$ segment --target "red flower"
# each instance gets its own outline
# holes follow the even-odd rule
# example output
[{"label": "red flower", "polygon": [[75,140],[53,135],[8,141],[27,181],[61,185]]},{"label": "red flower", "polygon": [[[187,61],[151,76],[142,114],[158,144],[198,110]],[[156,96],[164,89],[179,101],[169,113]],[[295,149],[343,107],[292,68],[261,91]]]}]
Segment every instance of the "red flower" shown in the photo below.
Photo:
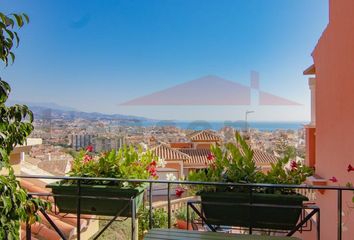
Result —
[{"label": "red flower", "polygon": [[349,172],[354,171],[354,167],[350,164],[349,163],[347,170]]},{"label": "red flower", "polygon": [[212,160],[216,157],[211,153],[208,153],[207,158],[208,160]]},{"label": "red flower", "polygon": [[334,183],[338,182],[338,179],[337,178],[333,176],[333,177],[328,180],[331,181]]},{"label": "red flower", "polygon": [[152,177],[157,177],[157,172],[156,168],[157,164],[156,161],[152,161],[147,167],[148,168],[146,168],[148,172],[149,172]]},{"label": "red flower", "polygon": [[177,197],[181,197],[181,196],[185,191],[183,188],[179,187],[178,186],[175,190],[175,194]]},{"label": "red flower", "polygon": [[157,175],[156,167],[155,166],[150,164],[147,168],[147,170],[150,174],[152,177],[156,177]]},{"label": "red flower", "polygon": [[154,171],[150,172],[150,173],[152,177],[156,177],[157,176],[157,172],[155,171]]},{"label": "red flower", "polygon": [[85,164],[91,161],[92,160],[92,156],[88,155],[85,155],[83,161]]},{"label": "red flower", "polygon": [[292,160],[290,164],[291,170],[296,170],[298,166],[297,162],[294,160]]},{"label": "red flower", "polygon": [[86,151],[91,152],[93,152],[93,146],[92,145],[88,145],[86,148]]}]

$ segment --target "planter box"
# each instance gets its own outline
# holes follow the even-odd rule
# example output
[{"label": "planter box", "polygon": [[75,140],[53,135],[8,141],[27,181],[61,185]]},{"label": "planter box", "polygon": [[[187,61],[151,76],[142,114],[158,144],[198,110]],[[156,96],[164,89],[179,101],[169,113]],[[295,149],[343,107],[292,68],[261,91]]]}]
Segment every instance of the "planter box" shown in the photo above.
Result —
[{"label": "planter box", "polygon": [[[299,219],[302,209],[272,207],[268,206],[254,206],[236,205],[239,204],[250,204],[250,193],[224,192],[200,192],[202,207],[203,211],[208,223],[218,225],[237,226],[270,229],[292,230],[296,225]],[[304,201],[309,200],[300,194],[292,195],[254,193],[252,201],[253,204],[266,204],[273,205],[294,206],[301,207]]]},{"label": "planter box", "polygon": [[[81,213],[86,214],[110,216],[115,216],[118,211],[128,205],[127,209],[122,212],[119,216],[124,217],[131,217],[131,200],[115,199],[101,199],[104,197],[129,198],[134,197],[136,212],[143,200],[143,193],[146,187],[146,185],[134,188],[121,188],[117,186],[97,185],[89,185],[81,184]],[[54,195],[54,197],[56,206],[58,207],[60,212],[67,213],[77,213],[77,202],[78,204],[77,193],[78,189],[76,184],[72,184],[56,182],[57,183],[50,184],[45,187],[51,188]],[[96,197],[100,197],[99,199],[89,198],[85,198],[85,196]],[[55,196],[56,195],[70,195],[72,196]]]},{"label": "planter box", "polygon": [[[183,229],[187,230],[187,221],[179,219],[176,220],[177,228],[179,229]],[[192,225],[193,224],[189,224],[188,230],[193,230]]]}]

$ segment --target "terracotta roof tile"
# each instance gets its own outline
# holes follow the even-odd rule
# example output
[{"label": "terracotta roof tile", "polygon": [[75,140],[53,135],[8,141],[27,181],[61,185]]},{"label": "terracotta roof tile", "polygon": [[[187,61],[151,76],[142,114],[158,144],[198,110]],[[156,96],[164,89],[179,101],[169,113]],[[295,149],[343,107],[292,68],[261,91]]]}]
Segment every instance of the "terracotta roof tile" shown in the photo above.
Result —
[{"label": "terracotta roof tile", "polygon": [[[55,231],[50,229],[43,224],[38,222],[36,223],[31,225],[31,232],[33,236],[43,239],[58,240],[62,239],[61,238]],[[21,226],[22,229],[25,229],[25,227],[23,223]]]},{"label": "terracotta roof tile", "polygon": [[220,141],[220,137],[219,137],[214,133],[210,131],[204,130],[200,131],[198,131],[190,135],[190,137],[191,141],[196,142],[211,142]]},{"label": "terracotta roof tile", "polygon": [[[35,185],[29,181],[22,179],[20,181],[20,185],[24,188],[29,192],[34,193],[50,193],[50,191],[46,189]],[[52,196],[42,196],[39,198],[46,200],[50,202],[54,202],[54,200]]]},{"label": "terracotta roof tile", "polygon": [[[21,229],[21,240],[27,240],[26,237],[26,231],[23,229]],[[39,240],[33,236],[31,236],[31,240]]]},{"label": "terracotta roof tile", "polygon": [[[168,146],[164,144],[162,144],[152,150],[156,155],[167,160],[183,160],[185,165],[191,167],[191,166],[201,168],[205,167],[213,162],[213,160],[208,160],[208,155],[211,151],[209,149],[181,148],[175,149]],[[279,160],[275,156],[260,150],[256,149],[254,150],[253,161],[257,164],[263,164],[261,165],[275,163]]]},{"label": "terracotta roof tile", "polygon": [[165,160],[188,160],[190,157],[186,154],[178,150],[174,149],[170,147],[165,144],[160,144],[160,145],[152,149],[152,152],[159,157],[164,159]]},{"label": "terracotta roof tile", "polygon": [[[76,227],[77,223],[77,216],[74,214],[65,214],[62,213],[54,215],[63,222],[64,222]],[[88,219],[95,217],[91,215],[85,215],[81,214],[80,225],[80,230],[82,230],[86,229],[88,225],[90,220]]]},{"label": "terracotta roof tile", "polygon": [[[211,153],[209,149],[180,149],[178,150],[190,156],[190,159],[185,160],[184,162],[186,166],[193,165],[193,166],[204,167],[212,163],[214,161],[208,159],[208,154]],[[256,149],[254,151],[253,157],[253,161],[257,164],[267,164],[276,163],[279,159],[273,155],[267,153],[263,151]]]},{"label": "terracotta roof tile", "polygon": [[178,150],[190,156],[190,158],[184,161],[185,165],[187,166],[192,165],[201,167],[205,167],[213,162],[213,160],[208,160],[208,155],[211,153],[209,149],[180,149]]},{"label": "terracotta roof tile", "polygon": [[[52,214],[48,214],[48,215],[54,223],[62,232],[69,240],[73,235],[77,234],[76,233],[76,227],[67,223],[66,223],[59,218]],[[42,221],[41,223],[45,225],[46,227],[51,228],[51,226],[49,222],[47,220],[42,214],[43,213],[39,213],[39,215]]]},{"label": "terracotta roof tile", "polygon": [[279,159],[275,156],[266,152],[256,149],[254,151],[253,159],[256,164],[265,164],[276,163],[278,160]]},{"label": "terracotta roof tile", "polygon": [[[58,210],[54,204],[52,204],[52,212],[50,211],[47,212],[48,215],[59,228],[69,239],[73,237],[76,233],[76,224],[77,222],[76,215],[72,214],[62,214],[64,213],[53,214],[58,212]],[[60,239],[59,235],[53,230],[49,223],[43,215],[39,213],[41,219],[41,223],[36,223],[31,226],[31,231],[33,236],[42,239]],[[36,193],[50,193],[50,191],[43,187],[36,186],[35,184],[29,181],[22,179],[20,182],[21,186],[29,192]],[[94,216],[88,215],[81,215],[83,219],[80,219],[80,231],[86,230],[89,224],[89,219]],[[53,203],[53,197],[41,197],[47,199]],[[25,225],[22,223],[21,228],[25,229]]]},{"label": "terracotta roof tile", "polygon": [[316,68],[314,64],[313,64],[310,66],[305,70],[303,72],[304,75],[312,75],[316,74]]},{"label": "terracotta roof tile", "polygon": [[193,147],[193,143],[189,142],[172,142],[174,143],[170,143],[170,147],[173,148],[191,148]]}]

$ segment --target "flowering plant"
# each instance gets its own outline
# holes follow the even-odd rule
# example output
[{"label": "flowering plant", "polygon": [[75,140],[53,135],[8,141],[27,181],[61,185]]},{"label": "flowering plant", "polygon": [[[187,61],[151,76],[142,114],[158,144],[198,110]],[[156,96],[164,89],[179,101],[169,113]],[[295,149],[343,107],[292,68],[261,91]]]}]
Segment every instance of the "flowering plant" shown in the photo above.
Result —
[{"label": "flowering plant", "polygon": [[[183,206],[179,208],[174,212],[174,215],[176,220],[180,220],[187,221],[188,217],[187,216],[187,206]],[[192,222],[196,220],[197,219],[197,215],[195,211],[192,211],[189,213],[190,217],[189,215],[189,220]]]},{"label": "flowering plant", "polygon": [[[236,133],[236,144],[229,143],[221,147],[217,146],[212,147],[211,153],[207,158],[215,161],[203,171],[195,172],[190,172],[188,179],[192,181],[217,182],[242,183],[261,183],[284,184],[300,184],[304,182],[308,176],[313,175],[313,170],[299,162],[293,160],[291,161],[289,156],[285,156],[276,163],[271,165],[271,170],[265,174],[258,168],[253,160],[253,151],[239,133]],[[217,187],[204,186],[197,189],[197,191],[201,190],[205,191],[247,191],[248,188]],[[259,188],[257,192],[271,192],[271,189]],[[293,193],[291,190],[283,189],[277,189],[282,193]]]},{"label": "flowering plant", "polygon": [[[352,172],[354,172],[354,168],[350,163],[347,167],[347,170],[348,174]],[[331,181],[332,183],[336,183],[340,181],[334,176],[333,176],[327,180]],[[351,188],[353,187],[353,183],[351,182],[347,182],[345,185],[346,187]],[[354,203],[354,195],[352,198],[352,202]],[[354,208],[353,206],[352,208]],[[353,192],[354,194],[354,191]]]},{"label": "flowering plant", "polygon": [[[82,177],[104,177],[109,178],[132,179],[142,179],[157,178],[157,174],[156,169],[158,165],[158,160],[150,151],[144,152],[141,149],[137,150],[132,147],[124,147],[118,150],[114,150],[96,155],[93,152],[93,146],[89,146],[84,150],[80,151],[73,162],[71,171],[69,172],[69,176]],[[135,186],[138,184],[123,182],[121,182],[87,180],[82,183],[91,184],[118,185],[122,187]]]}]

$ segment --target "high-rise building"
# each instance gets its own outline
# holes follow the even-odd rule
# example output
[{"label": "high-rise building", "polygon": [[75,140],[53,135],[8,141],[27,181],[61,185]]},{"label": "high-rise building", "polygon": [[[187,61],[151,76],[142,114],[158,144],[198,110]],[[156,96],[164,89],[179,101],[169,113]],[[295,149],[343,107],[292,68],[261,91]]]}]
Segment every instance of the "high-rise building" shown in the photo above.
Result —
[{"label": "high-rise building", "polygon": [[105,152],[113,150],[111,149],[115,149],[117,150],[121,148],[125,145],[125,137],[123,136],[116,136],[114,137],[96,137],[93,139],[93,143],[94,151],[97,152]]},{"label": "high-rise building", "polygon": [[70,144],[73,149],[75,150],[79,150],[93,144],[93,140],[95,136],[96,135],[88,134],[75,134],[71,135],[71,140]]}]

